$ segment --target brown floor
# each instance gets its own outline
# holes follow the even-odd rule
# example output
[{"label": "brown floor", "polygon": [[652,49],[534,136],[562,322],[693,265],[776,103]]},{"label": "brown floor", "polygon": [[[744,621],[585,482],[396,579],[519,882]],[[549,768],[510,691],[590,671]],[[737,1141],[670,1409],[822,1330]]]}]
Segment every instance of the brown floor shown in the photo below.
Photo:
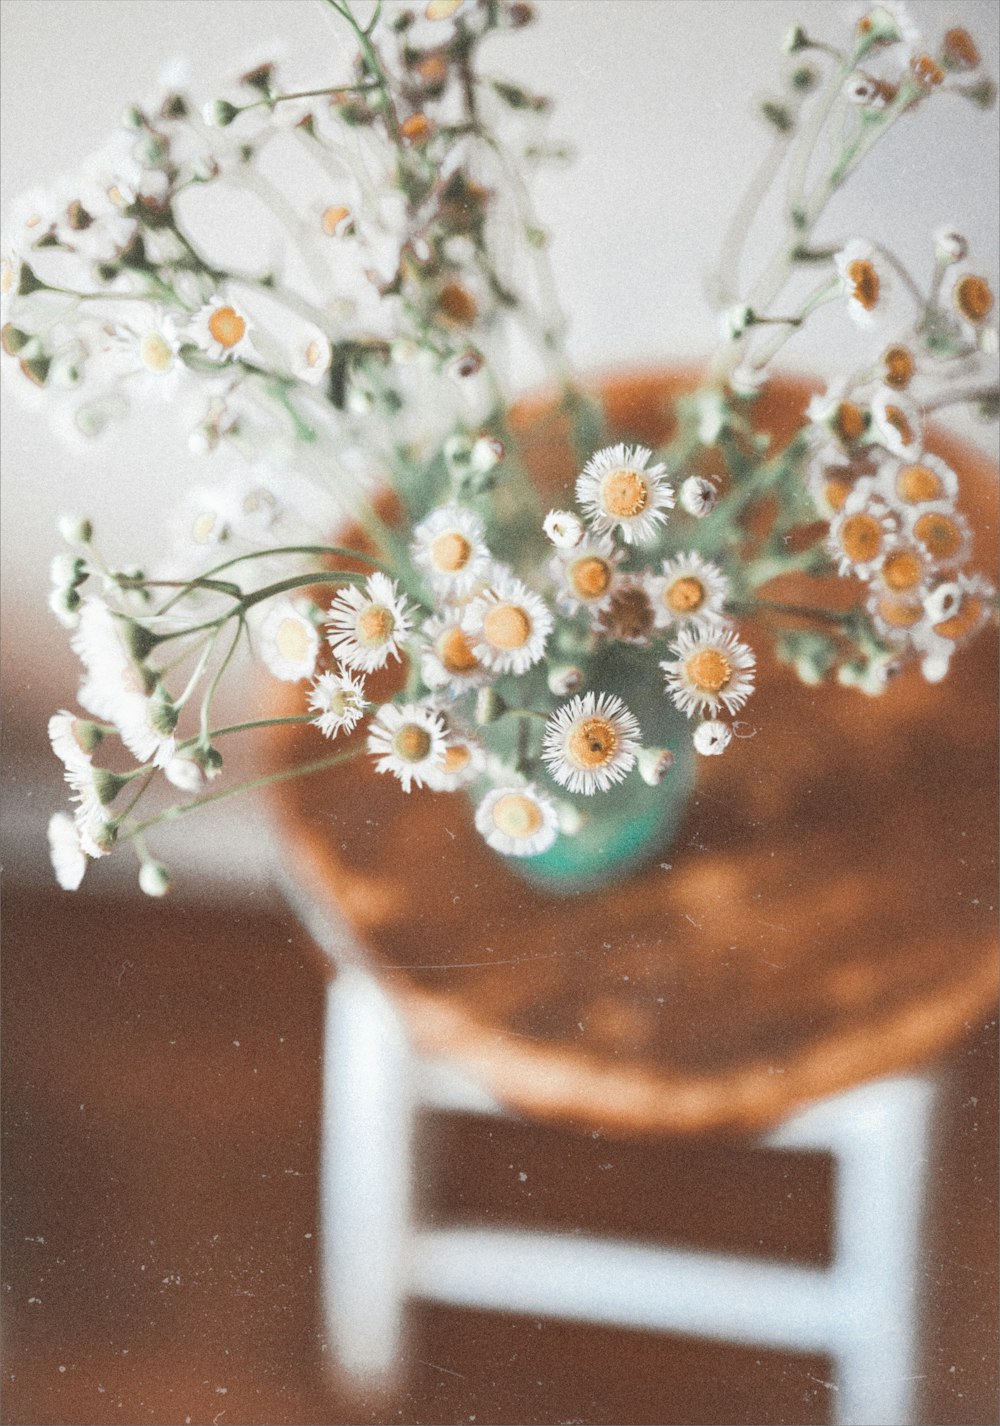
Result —
[{"label": "brown floor", "polygon": [[[263,898],[227,912],[179,895],[162,904],[8,886],[4,919],[4,1423],[164,1423],[467,1422],[800,1423],[827,1420],[831,1387],[825,1362],[658,1337],[427,1308],[414,1313],[411,1382],[397,1400],[348,1405],[327,1385],[315,1304],[317,1127],[322,986],[312,951],[290,915]],[[448,1118],[424,1126],[424,1213],[439,1221],[478,1218],[752,1248],[801,1261],[822,1261],[827,1251],[828,1162],[805,1154],[778,1168],[746,1149],[642,1147],[501,1122]],[[976,1026],[951,1064],[925,1277],[926,1347],[922,1367],[923,1419],[938,1426],[995,1421],[997,1333],[997,1112],[995,1023]]]}]

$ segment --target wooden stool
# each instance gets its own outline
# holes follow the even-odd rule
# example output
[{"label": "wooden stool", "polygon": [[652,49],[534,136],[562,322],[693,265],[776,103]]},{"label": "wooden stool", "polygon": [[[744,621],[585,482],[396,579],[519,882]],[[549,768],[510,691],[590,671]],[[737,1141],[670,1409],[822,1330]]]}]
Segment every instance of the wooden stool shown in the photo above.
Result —
[{"label": "wooden stool", "polygon": [[[742,625],[760,661],[759,687],[746,714],[752,738],[700,766],[698,787],[678,838],[649,868],[601,892],[553,897],[530,886],[480,841],[462,797],[402,792],[363,761],[277,787],[277,839],[301,913],[340,968],[330,987],[323,1193],[328,1312],[344,1367],[371,1382],[397,1364],[402,1305],[409,1295],[561,1315],[581,1311],[594,1320],[831,1352],[840,1366],[839,1421],[909,1420],[914,1336],[913,1270],[931,1090],[926,1081],[903,1077],[949,1047],[996,995],[996,645],[989,635],[958,657],[946,683],[929,687],[911,670],[880,700],[835,686],[807,689],[771,660],[767,631]],[[410,1222],[408,1142],[414,1104],[449,1100],[613,1135],[767,1134],[773,1147],[826,1146],[839,1163],[835,1262],[828,1272],[550,1235],[425,1232]],[[670,433],[666,405],[681,379],[652,375],[603,385],[614,433],[656,444]],[[997,481],[984,458],[943,437],[928,444],[959,471],[965,508],[974,515],[980,567],[995,565]],[[540,404],[522,417],[527,462],[546,477],[553,504],[567,504],[573,474],[563,437]],[[761,398],[757,420],[780,441],[789,435],[807,390],[789,386]],[[316,731],[298,726],[275,730],[272,761],[279,766],[316,757]]]}]

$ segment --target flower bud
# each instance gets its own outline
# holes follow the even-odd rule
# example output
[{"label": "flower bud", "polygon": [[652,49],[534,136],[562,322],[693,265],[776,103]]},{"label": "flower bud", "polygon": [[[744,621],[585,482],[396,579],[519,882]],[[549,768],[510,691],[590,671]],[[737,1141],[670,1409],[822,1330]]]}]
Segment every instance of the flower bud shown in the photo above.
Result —
[{"label": "flower bud", "polygon": [[543,523],[543,530],[546,536],[557,549],[568,550],[577,547],[584,537],[585,529],[582,521],[574,513],[553,509],[548,512]]},{"label": "flower bud", "polygon": [[684,480],[680,488],[679,501],[681,508],[696,518],[703,518],[712,512],[717,501],[717,492],[715,486],[704,477],[692,476]]},{"label": "flower bud", "polygon": [[491,686],[486,686],[478,690],[476,699],[474,717],[476,723],[480,725],[486,725],[495,721],[503,714],[507,707],[506,703],[499,693]]},{"label": "flower bud", "polygon": [[94,767],[93,772],[93,781],[94,789],[100,803],[104,806],[110,805],[128,781],[128,778],[116,774],[107,769]]},{"label": "flower bud", "polygon": [[944,265],[962,261],[968,254],[968,242],[964,235],[954,228],[945,227],[936,231],[934,235],[935,256],[940,264]]},{"label": "flower bud", "polygon": [[696,752],[704,756],[721,755],[732,740],[732,729],[725,723],[718,720],[706,720],[700,724],[693,734],[693,741]]},{"label": "flower bud", "polygon": [[584,671],[575,665],[560,665],[550,668],[547,681],[550,692],[557,697],[566,697],[578,692],[584,683]]},{"label": "flower bud", "polygon": [[637,767],[644,782],[653,787],[660,785],[675,762],[674,754],[669,748],[641,748],[637,756]]},{"label": "flower bud", "polygon": [[93,526],[91,521],[85,517],[71,516],[62,516],[58,522],[58,530],[63,539],[70,545],[84,545],[89,544],[93,536]]},{"label": "flower bud", "polygon": [[223,99],[216,99],[203,106],[202,117],[207,125],[217,128],[224,128],[229,126],[235,119],[241,111],[238,107]]},{"label": "flower bud", "polygon": [[153,897],[162,897],[167,893],[170,887],[170,881],[168,873],[163,865],[156,861],[148,860],[142,863],[139,874],[139,884],[142,891],[147,895]]},{"label": "flower bud", "polygon": [[731,340],[736,340],[743,336],[748,328],[753,325],[756,319],[752,308],[745,304],[737,304],[720,313],[720,328],[723,336]]},{"label": "flower bud", "polygon": [[79,621],[79,612],[81,598],[74,588],[55,588],[50,592],[48,603],[50,610],[64,627],[68,629],[75,629]]},{"label": "flower bud", "polygon": [[0,345],[7,355],[16,356],[25,348],[31,339],[30,334],[8,322],[0,330]]}]

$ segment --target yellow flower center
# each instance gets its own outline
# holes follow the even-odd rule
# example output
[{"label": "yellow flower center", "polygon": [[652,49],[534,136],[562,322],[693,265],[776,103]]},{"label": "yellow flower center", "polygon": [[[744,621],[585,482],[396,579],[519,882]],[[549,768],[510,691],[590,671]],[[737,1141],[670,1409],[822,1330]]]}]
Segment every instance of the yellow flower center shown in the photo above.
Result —
[{"label": "yellow flower center", "polygon": [[227,350],[236,346],[246,334],[246,321],[232,306],[223,306],[213,311],[208,320],[208,330],[214,341]]},{"label": "yellow flower center", "polygon": [[464,287],[457,283],[449,283],[444,286],[438,295],[438,308],[442,315],[448,320],[461,325],[470,325],[476,320],[478,309],[474,298]]},{"label": "yellow flower center", "polygon": [[842,508],[852,487],[852,482],[843,476],[831,475],[827,474],[823,493],[828,506],[835,512],[839,512]]},{"label": "yellow flower center", "polygon": [[579,769],[591,770],[604,766],[613,758],[619,744],[619,736],[613,724],[606,719],[595,716],[584,719],[575,725],[570,732],[566,742],[566,751],[569,758]]},{"label": "yellow flower center", "polygon": [[391,611],[383,606],[371,605],[361,611],[356,622],[356,630],[358,638],[369,647],[377,647],[389,641],[395,628],[395,620]]},{"label": "yellow flower center", "polygon": [[862,512],[848,517],[843,523],[840,533],[841,546],[850,561],[857,564],[866,562],[877,556],[883,545],[884,533],[880,522],[875,516]]},{"label": "yellow flower center", "polygon": [[926,465],[915,464],[902,467],[897,473],[896,486],[900,498],[908,503],[917,504],[939,499],[944,495],[943,486],[938,474]]},{"label": "yellow flower center", "polygon": [[890,627],[904,629],[912,627],[921,619],[923,612],[922,604],[918,601],[909,600],[892,594],[884,594],[877,600],[877,610],[886,625]]},{"label": "yellow flower center", "polygon": [[299,664],[307,659],[310,647],[309,629],[304,620],[297,618],[286,618],[279,624],[275,637],[275,646],[282,657],[293,663]]},{"label": "yellow flower center", "polygon": [[483,624],[483,635],[487,642],[499,650],[510,651],[522,648],[531,636],[531,619],[522,607],[511,604],[498,604],[487,612]]},{"label": "yellow flower center", "polygon": [[892,553],[887,557],[882,567],[882,577],[886,585],[895,592],[909,591],[919,585],[922,574],[922,565],[917,555],[910,550],[900,550]]},{"label": "yellow flower center", "polygon": [[602,507],[607,514],[617,519],[633,517],[641,513],[648,503],[649,493],[647,484],[640,472],[628,469],[617,469],[608,473],[602,480],[600,490]]},{"label": "yellow flower center", "polygon": [[139,357],[146,369],[156,374],[164,374],[170,371],[173,365],[173,353],[167,340],[158,332],[150,332],[142,336],[139,345]]},{"label": "yellow flower center", "polygon": [[954,290],[954,302],[960,314],[970,322],[977,323],[987,317],[994,305],[994,298],[989,284],[985,278],[973,275],[968,275],[961,278],[956,284]]},{"label": "yellow flower center", "polygon": [[684,614],[693,612],[700,608],[706,597],[705,589],[700,580],[691,574],[677,578],[671,582],[664,591],[664,602],[668,609],[675,613]]},{"label": "yellow flower center", "polygon": [[884,408],[884,418],[887,424],[897,432],[904,446],[912,445],[915,438],[913,429],[904,412],[897,406],[890,404]]},{"label": "yellow flower center", "polygon": [[326,207],[321,216],[321,224],[324,234],[329,237],[335,236],[350,216],[350,209],[343,205]]},{"label": "yellow flower center", "polygon": [[944,513],[932,512],[919,517],[913,527],[914,535],[936,559],[946,559],[955,555],[962,545],[962,531],[958,524]]},{"label": "yellow flower center", "polygon": [[857,404],[850,402],[842,402],[837,407],[833,424],[838,435],[845,443],[852,443],[858,440],[864,433],[866,423],[864,413]]},{"label": "yellow flower center", "polygon": [[326,356],[326,349],[323,343],[314,339],[307,346],[305,352],[305,362],[308,370],[315,370],[323,364]]},{"label": "yellow flower center", "polygon": [[610,586],[613,571],[607,561],[596,556],[587,556],[571,564],[568,573],[569,581],[575,593],[582,599],[596,599],[603,595]]},{"label": "yellow flower center", "polygon": [[872,263],[868,260],[856,259],[848,265],[847,271],[852,287],[851,296],[867,311],[873,310],[878,303],[880,292],[880,280]]},{"label": "yellow flower center", "polygon": [[435,568],[442,573],[453,573],[459,571],[467,564],[472,552],[472,545],[459,531],[448,531],[434,538],[430,546],[430,559]]},{"label": "yellow flower center", "polygon": [[982,616],[983,608],[982,601],[974,596],[965,596],[959,610],[950,618],[934,626],[935,632],[947,639],[957,642],[975,630]]},{"label": "yellow flower center", "polygon": [[431,736],[425,727],[416,723],[404,723],[393,736],[393,748],[398,757],[408,763],[415,764],[424,761],[430,753],[432,746]]},{"label": "yellow flower center", "polygon": [[435,650],[444,668],[451,674],[462,674],[467,673],[478,667],[478,661],[474,653],[468,636],[458,627],[452,627],[443,631],[436,641]]},{"label": "yellow flower center", "polygon": [[471,751],[465,744],[453,744],[445,750],[443,762],[443,772],[450,774],[461,773],[466,769],[471,761]]},{"label": "yellow flower center", "polygon": [[697,650],[685,660],[684,668],[687,680],[699,693],[716,695],[721,692],[731,681],[733,672],[732,666],[728,658],[719,650],[711,648]]},{"label": "yellow flower center", "polygon": [[495,803],[492,810],[492,816],[495,827],[502,833],[516,839],[526,839],[536,834],[543,825],[543,817],[540,809],[533,799],[523,794],[510,792],[503,794]]},{"label": "yellow flower center", "polygon": [[907,347],[900,345],[892,345],[883,353],[884,379],[887,385],[897,390],[906,389],[913,377],[916,369],[915,360]]},{"label": "yellow flower center", "polygon": [[216,535],[219,519],[215,512],[204,512],[196,517],[192,525],[192,537],[196,543],[205,544],[212,542]]}]

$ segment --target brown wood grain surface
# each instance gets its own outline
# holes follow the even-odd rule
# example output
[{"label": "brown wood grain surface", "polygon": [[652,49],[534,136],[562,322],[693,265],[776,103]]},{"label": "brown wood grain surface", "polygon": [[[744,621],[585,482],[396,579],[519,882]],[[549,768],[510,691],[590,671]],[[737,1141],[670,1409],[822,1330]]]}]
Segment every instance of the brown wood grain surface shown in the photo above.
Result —
[{"label": "brown wood grain surface", "polygon": [[[957,656],[947,681],[931,687],[910,669],[879,699],[833,685],[808,689],[770,656],[768,630],[748,621],[742,626],[759,659],[758,688],[743,719],[743,732],[723,758],[702,760],[697,789],[677,838],[645,870],[603,891],[564,896],[538,892],[480,840],[464,796],[401,791],[392,778],[376,776],[364,760],[277,787],[274,796],[286,866],[331,924],[345,920],[368,963],[401,1004],[419,1044],[462,1062],[512,1106],[542,1119],[631,1135],[759,1129],[801,1103],[868,1078],[917,1065],[948,1048],[996,997],[997,648],[993,628]],[[614,435],[656,443],[669,433],[668,401],[685,377],[653,375],[613,379],[602,386]],[[960,472],[961,503],[975,520],[978,563],[991,570],[996,562],[997,480],[985,459],[952,439],[937,434],[928,443]],[[554,503],[567,503],[574,471],[558,421],[543,401],[520,413],[528,463]],[[763,396],[755,419],[779,441],[788,439],[807,396],[806,386],[789,382]],[[322,754],[321,736],[308,726],[275,730],[270,763],[281,767]],[[846,581],[827,581],[831,599],[850,596]],[[283,691],[281,709],[298,708],[301,692]],[[377,700],[390,685],[376,678],[371,696]]]}]

